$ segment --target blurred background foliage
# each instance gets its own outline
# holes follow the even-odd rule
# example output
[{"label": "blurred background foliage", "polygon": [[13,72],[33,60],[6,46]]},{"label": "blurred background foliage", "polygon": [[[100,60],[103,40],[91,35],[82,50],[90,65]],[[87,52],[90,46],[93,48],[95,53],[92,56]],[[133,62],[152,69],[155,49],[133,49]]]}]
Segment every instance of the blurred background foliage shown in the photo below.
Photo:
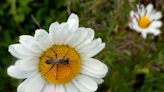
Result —
[{"label": "blurred background foliage", "polygon": [[[10,44],[18,42],[20,35],[27,34],[33,35],[35,30],[39,28],[43,28],[48,30],[49,25],[53,22],[57,21],[61,22],[66,21],[70,13],[73,12],[79,15],[80,21],[80,26],[90,27],[94,29],[96,33],[96,37],[101,37],[106,44],[106,48],[98,55],[95,57],[108,65],[110,71],[105,78],[105,82],[99,86],[98,92],[164,92],[164,27],[161,28],[162,33],[160,36],[156,37],[149,35],[147,39],[144,40],[140,35],[140,34],[128,28],[128,18],[130,10],[136,8],[137,0],[0,0],[0,92],[16,92],[16,88],[20,81],[16,79],[9,77],[6,72],[7,67],[15,62],[16,59],[8,53],[8,47]],[[153,3],[156,9],[162,11],[164,16],[164,0],[143,0],[140,2],[146,5],[149,3]],[[162,20],[164,24],[164,17]]]}]

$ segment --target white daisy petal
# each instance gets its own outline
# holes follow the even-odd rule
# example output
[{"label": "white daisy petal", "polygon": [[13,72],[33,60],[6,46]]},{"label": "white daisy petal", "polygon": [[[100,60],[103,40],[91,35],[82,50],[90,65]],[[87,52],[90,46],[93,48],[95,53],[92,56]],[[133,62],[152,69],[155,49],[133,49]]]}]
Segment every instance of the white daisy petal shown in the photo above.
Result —
[{"label": "white daisy petal", "polygon": [[37,54],[38,53],[39,54],[43,52],[43,51],[34,38],[34,37],[27,35],[23,35],[19,37],[19,42],[30,51],[33,52],[35,52]]},{"label": "white daisy petal", "polygon": [[131,21],[132,24],[136,26],[138,26],[138,22],[136,18],[133,18]]},{"label": "white daisy petal", "polygon": [[153,14],[153,16],[152,16],[154,20],[157,20],[162,18],[162,13],[160,12],[155,12],[157,13]]},{"label": "white daisy petal", "polygon": [[77,29],[77,31],[72,33],[71,35],[70,33],[70,35],[66,41],[65,40],[65,44],[68,44],[72,47],[76,47],[77,46],[84,41],[84,40],[88,35],[88,31],[85,30],[85,28],[81,28]]},{"label": "white daisy petal", "polygon": [[[99,38],[98,38],[94,40],[89,43],[78,49],[80,53],[84,52],[89,49],[101,44],[102,42],[103,41]],[[85,48],[84,49],[84,47],[85,47]]]},{"label": "white daisy petal", "polygon": [[26,79],[20,84],[19,85],[17,89],[17,92],[27,92],[26,89],[30,82],[37,73],[36,72],[34,73],[30,75],[32,76],[30,76]]},{"label": "white daisy petal", "polygon": [[63,85],[58,85],[60,84],[56,85],[55,90],[55,92],[66,92],[66,91]]},{"label": "white daisy petal", "polygon": [[17,58],[24,58],[28,56],[26,55],[24,55],[20,52],[16,51],[15,47],[19,45],[20,44],[12,44],[14,45],[10,45],[8,50],[10,53],[12,55]]},{"label": "white daisy petal", "polygon": [[160,21],[153,21],[150,25],[151,28],[160,28],[162,26],[162,22]]},{"label": "white daisy petal", "polygon": [[134,17],[134,13],[135,14],[133,10],[131,11],[130,12],[130,17]]},{"label": "white daisy petal", "polygon": [[89,70],[96,73],[97,71],[97,74],[106,74],[108,71],[108,67],[103,63],[96,59],[92,58],[84,58],[82,64],[84,65],[81,67],[85,67],[89,69],[91,69]]},{"label": "white daisy petal", "polygon": [[28,71],[37,70],[38,66],[39,60],[38,58],[31,57],[24,59],[16,61],[19,62],[17,65],[18,68],[24,71]]},{"label": "white daisy petal", "polygon": [[80,92],[75,86],[75,85],[70,82],[66,84],[65,83],[66,92]]},{"label": "white daisy petal", "polygon": [[97,39],[93,41],[92,42],[87,44],[84,46],[80,48],[79,47],[79,51],[78,49],[79,53],[81,53],[81,56],[93,57],[94,56],[104,49],[105,45],[105,43],[101,43],[101,39]]},{"label": "white daisy petal", "polygon": [[57,31],[54,36],[54,38],[55,42],[54,40],[55,44],[59,44],[57,45],[63,44],[66,40],[68,36],[70,33],[68,29],[68,24],[64,23],[60,25],[58,30]]},{"label": "white daisy petal", "polygon": [[88,31],[88,34],[86,38],[82,40],[84,41],[80,42],[82,43],[80,44],[76,47],[77,50],[85,45],[89,43],[93,40],[94,36],[95,35],[94,30],[93,30],[90,28],[86,28],[85,31]]},{"label": "white daisy petal", "polygon": [[96,84],[102,84],[104,81],[104,79],[95,78],[91,77],[98,83]]},{"label": "white daisy petal", "polygon": [[9,52],[14,55],[16,56],[14,57],[21,58],[19,59],[28,57],[30,56],[33,57],[39,57],[40,55],[41,54],[37,54],[30,51],[23,46],[24,45],[18,44],[12,44],[14,45],[10,45],[9,48]]},{"label": "white daisy petal", "polygon": [[141,4],[139,5],[138,3],[137,8],[138,12],[142,17],[145,13],[145,8],[143,4]]},{"label": "white daisy petal", "polygon": [[44,86],[46,81],[45,81],[39,73],[35,73],[37,74],[31,77],[34,77],[30,80],[29,81],[29,82],[26,88],[25,87],[26,91],[27,92],[32,92],[30,91],[37,92],[41,92],[41,90],[42,90]]},{"label": "white daisy petal", "polygon": [[49,31],[52,37],[53,37],[55,33],[58,29],[60,24],[57,22],[55,22],[51,24],[49,28]]},{"label": "white daisy petal", "polygon": [[27,86],[27,81],[25,81],[20,84],[19,85],[17,89],[17,92],[26,92],[25,89],[26,84]]},{"label": "white daisy petal", "polygon": [[35,31],[35,33],[34,37],[38,43],[39,43],[42,48],[42,49],[46,50],[53,45],[53,43],[51,39],[49,38],[49,34],[47,33],[48,32],[43,29],[39,29]]},{"label": "white daisy petal", "polygon": [[[95,59],[89,58],[91,59],[87,59],[83,60],[83,64],[86,64],[81,67],[82,68],[81,71],[82,74],[87,74],[85,75],[91,76],[95,78],[103,78],[105,75],[106,77],[106,75],[108,71],[108,70],[107,66],[102,63],[99,61]],[[96,66],[98,67],[94,67],[94,65]],[[90,66],[91,65],[93,66]]]},{"label": "white daisy petal", "polygon": [[141,33],[143,38],[145,39],[147,37],[147,33],[145,32],[143,32]]},{"label": "white daisy petal", "polygon": [[77,15],[73,13],[69,16],[69,17],[67,21],[67,23],[69,26],[69,30],[72,31],[76,31],[76,30],[79,26],[79,19]]},{"label": "white daisy petal", "polygon": [[80,72],[80,73],[93,77],[98,78],[102,78],[106,75],[104,74],[100,74],[90,71],[91,70],[86,67],[82,67],[81,71]]},{"label": "white daisy petal", "polygon": [[30,77],[25,80],[20,84],[19,85],[17,89],[17,92],[26,92],[26,87],[27,87],[29,83],[32,78],[33,77]]},{"label": "white daisy petal", "polygon": [[75,86],[81,91],[79,92],[92,92],[89,90],[84,86],[80,83],[79,82],[79,81],[75,79],[72,81]]},{"label": "white daisy petal", "polygon": [[14,65],[10,66],[7,70],[8,75],[9,75],[15,78],[20,79],[24,79],[28,77],[33,73],[31,72],[29,72],[23,71],[18,68]]},{"label": "white daisy petal", "polygon": [[55,89],[55,84],[52,84],[46,83],[45,87],[43,91],[44,92],[56,92]]},{"label": "white daisy petal", "polygon": [[53,44],[55,41],[55,35],[58,30],[59,32],[59,28],[60,24],[57,22],[55,22],[51,24],[49,28],[49,36],[51,40],[52,38]]},{"label": "white daisy petal", "polygon": [[147,12],[147,15],[148,17],[151,13],[153,9],[153,5],[152,4],[148,4],[146,8]]},{"label": "white daisy petal", "polygon": [[159,29],[158,29],[153,28],[149,30],[149,33],[151,33],[155,35],[156,36],[160,34],[161,33]]},{"label": "white daisy petal", "polygon": [[91,78],[87,76],[83,75],[81,75],[81,74],[77,76],[76,80],[82,85],[86,88],[91,91],[96,91],[98,87],[97,83]]}]

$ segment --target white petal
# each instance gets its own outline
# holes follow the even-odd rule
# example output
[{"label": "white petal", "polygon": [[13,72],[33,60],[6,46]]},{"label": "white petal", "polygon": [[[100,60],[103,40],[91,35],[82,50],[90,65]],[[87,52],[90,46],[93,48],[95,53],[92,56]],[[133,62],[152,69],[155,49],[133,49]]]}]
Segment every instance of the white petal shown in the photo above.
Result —
[{"label": "white petal", "polygon": [[153,9],[153,5],[152,4],[148,4],[146,8],[147,12],[148,17],[151,13]]},{"label": "white petal", "polygon": [[83,75],[78,75],[76,79],[79,83],[89,90],[92,91],[96,91],[98,87],[97,83],[92,79],[90,77]]},{"label": "white petal", "polygon": [[102,84],[104,81],[104,79],[94,78],[93,78],[97,83],[98,84]]},{"label": "white petal", "polygon": [[66,92],[81,92],[74,86],[76,85],[74,85],[70,82],[66,84],[65,83]]},{"label": "white petal", "polygon": [[81,61],[84,61],[82,63],[82,65],[83,63],[82,68],[83,66],[88,68],[89,69],[91,70],[89,71],[96,72],[98,73],[96,74],[106,74],[108,72],[108,68],[105,64],[98,60],[93,58],[85,58]]},{"label": "white petal", "polygon": [[130,17],[134,17],[134,13],[135,15],[134,11],[130,11]]},{"label": "white petal", "polygon": [[81,68],[83,69],[79,72],[81,73],[95,78],[102,78],[106,75],[102,74],[98,74],[91,72],[88,70],[84,68]]},{"label": "white petal", "polygon": [[146,30],[141,28],[137,25],[133,25],[134,32],[135,31],[141,33]]},{"label": "white petal", "polygon": [[26,88],[29,82],[32,78],[30,78],[32,77],[28,78],[25,80],[20,84],[19,85],[17,88],[17,92],[26,92]]},{"label": "white petal", "polygon": [[24,59],[16,61],[19,62],[17,65],[18,68],[24,71],[28,71],[37,70],[38,68],[39,59],[38,58],[31,57]]},{"label": "white petal", "polygon": [[51,39],[49,38],[49,34],[47,33],[48,32],[43,29],[39,29],[35,31],[35,33],[34,37],[38,43],[39,43],[42,48],[42,49],[46,50],[53,45],[53,43]]},{"label": "white petal", "polygon": [[36,74],[36,72],[31,75],[31,76],[26,79],[20,84],[19,85],[17,88],[17,92],[27,92],[26,89],[28,85],[33,78]]},{"label": "white petal", "polygon": [[26,91],[27,92],[32,92],[30,91],[37,92],[41,92],[44,86],[46,81],[45,81],[39,73],[35,73],[37,74],[31,77],[33,77],[29,82],[26,88],[25,87]]},{"label": "white petal", "polygon": [[136,18],[135,18],[131,19],[131,21],[132,25],[137,26],[138,26],[138,23]]},{"label": "white petal", "polygon": [[145,8],[143,4],[141,4],[139,5],[138,3],[137,8],[138,12],[142,17],[145,13]]},{"label": "white petal", "polygon": [[141,33],[143,38],[146,39],[147,35],[147,33],[145,32],[143,32]]},{"label": "white petal", "polygon": [[46,83],[45,87],[43,91],[44,92],[56,92],[55,89],[55,85],[53,84]]},{"label": "white petal", "polygon": [[70,35],[66,41],[65,44],[68,44],[72,47],[76,47],[77,46],[85,40],[88,35],[88,31],[85,30],[85,28],[78,28],[80,29],[76,29],[78,30],[76,31],[71,34]]},{"label": "white petal", "polygon": [[69,17],[67,21],[67,23],[69,26],[69,30],[72,31],[76,31],[76,30],[79,26],[79,19],[77,15],[73,13],[69,16]]},{"label": "white petal", "polygon": [[[11,54],[12,55],[17,58],[24,58],[28,56],[29,55],[24,55],[24,52],[22,51],[18,51],[17,52],[17,48],[19,44],[14,44],[10,45],[8,50]],[[18,49],[19,50],[19,47]]]},{"label": "white petal", "polygon": [[78,49],[80,52],[81,53],[85,51],[87,49],[93,48],[96,44],[96,46],[101,44],[102,42],[103,41],[99,38],[98,38],[96,39],[95,39],[89,43]]},{"label": "white petal", "polygon": [[152,28],[160,28],[162,26],[162,22],[160,21],[153,21],[149,26]]},{"label": "white petal", "polygon": [[43,52],[43,51],[39,45],[33,37],[28,35],[23,35],[19,37],[19,42],[30,51],[33,52],[40,54]]},{"label": "white petal", "polygon": [[59,23],[57,22],[55,22],[51,24],[49,28],[49,36],[52,41],[55,42],[55,34],[58,30],[59,32]]},{"label": "white petal", "polygon": [[54,40],[55,44],[59,44],[58,45],[64,44],[64,43],[69,35],[70,35],[70,33],[68,29],[68,24],[64,23],[62,23],[59,27],[59,28],[56,32],[54,36],[54,38],[55,42]]},{"label": "white petal", "polygon": [[55,22],[51,24],[49,28],[50,35],[52,33],[51,37],[52,36],[54,36],[54,32],[58,30],[59,26],[59,23],[57,22]]},{"label": "white petal", "polygon": [[83,63],[84,64],[85,62],[85,65],[82,65],[80,73],[81,72],[83,74],[85,74],[89,76],[91,76],[95,78],[101,78],[105,77],[108,71],[108,67],[104,64],[99,61],[99,60],[94,59],[90,58],[92,59],[87,59],[83,60],[82,64]]},{"label": "white petal", "polygon": [[86,39],[82,39],[84,40],[80,43],[82,44],[80,44],[75,48],[78,49],[89,43],[93,40],[94,36],[95,35],[94,30],[90,29],[92,28],[87,28],[84,30],[89,32],[88,33],[86,37],[84,38]]},{"label": "white petal", "polygon": [[24,79],[28,77],[33,73],[31,72],[26,72],[21,70],[14,65],[13,65],[11,66],[7,69],[7,71],[8,75],[15,78],[20,79]]},{"label": "white petal", "polygon": [[161,33],[159,29],[157,29],[153,28],[149,30],[150,32],[148,33],[151,33],[155,35],[156,36],[160,34]]},{"label": "white petal", "polygon": [[25,87],[27,84],[25,81],[20,84],[19,85],[17,89],[17,92],[25,92]]},{"label": "white petal", "polygon": [[39,57],[40,55],[41,54],[37,54],[30,51],[23,46],[24,45],[18,44],[12,44],[14,45],[10,45],[9,48],[9,52],[14,56],[20,59],[22,58],[31,57]]},{"label": "white petal", "polygon": [[162,18],[162,13],[160,12],[155,12],[157,13],[153,14],[152,18],[153,16],[153,19],[157,20]]},{"label": "white petal", "polygon": [[79,81],[75,79],[72,81],[75,86],[81,91],[79,92],[92,92],[89,90],[84,86],[80,83],[79,82]]},{"label": "white petal", "polygon": [[99,38],[100,39],[95,39],[95,40],[89,43],[78,49],[78,50],[81,55],[82,56],[93,57],[94,56],[104,49],[105,45],[105,43],[101,43],[101,39]]},{"label": "white petal", "polygon": [[55,90],[55,92],[66,92],[66,91],[63,85],[56,85]]}]

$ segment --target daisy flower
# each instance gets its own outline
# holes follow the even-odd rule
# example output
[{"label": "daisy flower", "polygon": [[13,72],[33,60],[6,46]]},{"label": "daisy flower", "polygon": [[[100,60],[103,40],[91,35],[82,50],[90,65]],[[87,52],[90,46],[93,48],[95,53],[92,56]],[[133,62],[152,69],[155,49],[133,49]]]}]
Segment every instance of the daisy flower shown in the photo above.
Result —
[{"label": "daisy flower", "polygon": [[105,45],[100,38],[94,39],[94,31],[90,28],[79,27],[79,21],[78,16],[72,13],[66,22],[60,24],[57,22],[51,24],[49,28],[49,33],[43,29],[36,30],[34,36],[27,35],[23,35],[19,37],[19,43],[10,45],[9,47],[9,51],[13,56],[17,58],[16,64],[10,66],[7,70],[8,74],[13,77],[19,79],[25,79],[17,88],[17,92],[95,92],[97,89],[99,84],[103,83],[103,78],[107,74],[108,70],[107,66],[100,61],[92,57],[94,56],[104,49]]},{"label": "daisy flower", "polygon": [[148,4],[147,7],[143,7],[145,6],[142,4],[138,5],[137,6],[137,10],[136,12],[132,10],[130,13],[130,20],[131,22],[129,23],[129,27],[138,32],[142,34],[143,38],[146,38],[148,33],[154,34],[156,36],[160,34],[160,30],[158,29],[162,26],[162,22],[158,19],[161,19],[162,17],[162,13],[153,9],[153,5],[152,4]]}]

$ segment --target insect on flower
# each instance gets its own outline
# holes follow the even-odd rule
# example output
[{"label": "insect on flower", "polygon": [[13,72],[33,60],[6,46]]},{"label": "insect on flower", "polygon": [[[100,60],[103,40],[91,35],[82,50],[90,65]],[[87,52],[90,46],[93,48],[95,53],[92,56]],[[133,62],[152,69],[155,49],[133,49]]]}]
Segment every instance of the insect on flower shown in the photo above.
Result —
[{"label": "insect on flower", "polygon": [[104,81],[103,79],[106,75],[108,71],[108,67],[104,63],[92,57],[94,56],[104,49],[105,45],[100,38],[94,39],[94,30],[90,28],[79,27],[79,19],[77,15],[72,13],[66,22],[62,23],[55,22],[51,24],[49,28],[49,32],[43,29],[36,30],[34,36],[24,35],[20,36],[19,43],[17,44],[13,44],[9,46],[9,51],[12,55],[18,59],[15,65],[10,66],[7,71],[9,75],[15,78],[22,79],[26,79],[17,87],[17,92],[94,92],[98,89],[98,84],[100,84]]}]

